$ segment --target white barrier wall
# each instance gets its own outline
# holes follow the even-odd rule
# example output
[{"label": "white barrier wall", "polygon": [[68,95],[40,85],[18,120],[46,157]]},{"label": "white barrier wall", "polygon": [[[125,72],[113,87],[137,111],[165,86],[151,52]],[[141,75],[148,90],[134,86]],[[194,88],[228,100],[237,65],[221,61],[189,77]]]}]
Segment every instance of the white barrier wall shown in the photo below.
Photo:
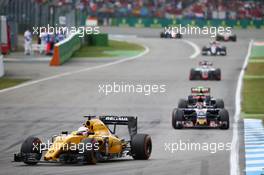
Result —
[{"label": "white barrier wall", "polygon": [[1,78],[4,74],[4,68],[3,57],[4,56],[0,55],[0,76]]}]

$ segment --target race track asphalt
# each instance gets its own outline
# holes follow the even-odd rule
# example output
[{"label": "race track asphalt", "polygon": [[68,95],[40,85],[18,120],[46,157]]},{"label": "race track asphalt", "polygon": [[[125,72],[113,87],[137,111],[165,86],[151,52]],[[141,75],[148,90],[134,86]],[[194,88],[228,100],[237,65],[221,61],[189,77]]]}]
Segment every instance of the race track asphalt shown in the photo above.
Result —
[{"label": "race track asphalt", "polygon": [[[214,97],[223,98],[230,115],[231,124],[235,109],[235,93],[238,76],[247,53],[248,44],[251,37],[246,34],[253,36],[260,35],[258,30],[253,33],[248,33],[244,31],[237,31],[239,41],[235,43],[224,43],[227,47],[228,53],[227,57],[204,57],[200,55],[194,59],[189,58],[193,53],[193,47],[180,40],[162,40],[156,36],[157,29],[150,35],[150,29],[140,30],[138,37],[123,37],[127,40],[143,44],[149,48],[150,52],[140,58],[98,69],[94,69],[38,83],[6,92],[0,93],[0,174],[57,174],[122,175],[127,174],[140,175],[181,174],[200,175],[228,175],[230,167],[229,163],[230,151],[220,151],[213,153],[206,151],[176,151],[172,153],[165,151],[164,143],[184,142],[203,143],[230,143],[232,138],[232,123],[229,130],[208,129],[195,129],[173,130],[171,124],[171,113],[180,98],[185,98],[190,92],[191,87],[201,85],[210,87]],[[22,163],[15,163],[11,162],[15,152],[19,151],[21,142],[29,135],[34,135],[45,139],[64,130],[73,130],[78,128],[84,120],[82,116],[90,114],[95,115],[107,114],[118,115],[134,115],[139,117],[139,132],[151,134],[153,144],[153,152],[149,161],[134,161],[130,158],[102,163],[92,166],[49,164],[41,163],[34,167],[26,166]],[[132,84],[151,84],[166,85],[166,92],[148,95],[133,93],[124,93],[104,95],[98,92],[100,84],[107,84],[112,82]],[[222,69],[222,81],[188,81],[190,68],[197,66],[199,60],[205,59],[212,61],[214,66]],[[66,69],[77,70],[92,66],[102,65],[110,62],[106,60],[78,62],[74,60],[66,65]],[[208,38],[202,37],[188,37],[188,40],[194,42],[200,47],[208,43]],[[103,29],[113,34],[129,34],[130,29],[107,28]],[[138,32],[132,29],[133,34]]]}]

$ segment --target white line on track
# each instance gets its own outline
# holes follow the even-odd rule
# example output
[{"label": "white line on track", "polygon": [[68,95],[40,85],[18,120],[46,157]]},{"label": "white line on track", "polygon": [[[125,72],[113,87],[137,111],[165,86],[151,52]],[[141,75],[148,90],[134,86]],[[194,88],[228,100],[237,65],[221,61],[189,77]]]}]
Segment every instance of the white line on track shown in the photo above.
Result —
[{"label": "white line on track", "polygon": [[244,157],[249,158],[264,158],[264,154],[246,154],[246,156]]},{"label": "white line on track", "polygon": [[188,40],[181,40],[184,42],[188,44],[193,47],[194,51],[194,52],[190,57],[190,59],[193,59],[197,57],[200,53],[201,52],[200,49],[195,43]]},{"label": "white line on track", "polygon": [[132,60],[136,59],[145,55],[148,53],[149,53],[149,48],[146,46],[143,47],[145,48],[144,52],[141,53],[135,56],[130,57],[121,59],[116,61],[111,62],[109,63],[96,66],[86,68],[74,71],[67,72],[52,76],[44,78],[37,80],[27,82],[16,86],[0,90],[0,93],[2,93],[17,89],[25,87],[39,83],[46,81],[55,79],[76,74],[93,70],[107,67],[121,63]]},{"label": "white line on track", "polygon": [[249,58],[251,53],[252,43],[253,45],[253,40],[251,40],[249,44],[247,54],[241,71],[240,72],[239,77],[237,83],[236,94],[235,99],[236,97],[235,105],[236,105],[234,118],[233,125],[233,132],[232,143],[232,147],[230,155],[230,174],[233,175],[238,175],[240,174],[239,159],[239,149],[238,130],[238,122],[240,117],[241,105],[241,93],[243,76],[248,63]]},{"label": "white line on track", "polygon": [[21,58],[23,59],[19,58],[5,58],[4,61],[7,62],[48,62],[53,58],[49,57],[43,57],[39,58]]},{"label": "white line on track", "polygon": [[260,148],[258,149],[246,149],[245,151],[246,153],[249,152],[247,153],[254,152],[264,152],[264,148]]},{"label": "white line on track", "polygon": [[263,141],[264,139],[264,138],[254,137],[250,138],[246,138],[244,139],[246,142],[251,141]]},{"label": "white line on track", "polygon": [[262,148],[264,148],[264,144],[253,144],[251,145],[245,145],[245,148],[248,149]]},{"label": "white line on track", "polygon": [[246,168],[246,172],[255,171],[261,171],[259,174],[263,174],[261,172],[263,172],[264,167],[260,166],[261,167],[250,167]]},{"label": "white line on track", "polygon": [[247,139],[259,138],[257,139],[261,138],[262,139],[263,138],[264,140],[264,135],[262,134],[250,134],[252,135],[246,134],[244,138]]},{"label": "white line on track", "polygon": [[[263,128],[257,128],[259,127],[253,128],[244,128],[244,131],[247,133],[245,134],[259,133],[263,133],[264,129],[262,125],[261,127]],[[246,122],[246,120],[243,121]]]},{"label": "white line on track", "polygon": [[258,141],[245,141],[245,144],[264,144],[264,141],[260,141],[256,140]]},{"label": "white line on track", "polygon": [[[244,137],[246,139],[264,139],[264,135],[262,134],[245,134]],[[245,132],[246,132],[246,131],[245,130]]]},{"label": "white line on track", "polygon": [[264,136],[264,130],[260,131],[254,131],[256,132],[252,131],[244,130],[246,133],[245,132],[245,137],[251,136],[255,136],[259,137],[260,136]]},{"label": "white line on track", "polygon": [[264,160],[248,160],[247,163],[248,165],[253,164],[264,164]]},{"label": "white line on track", "polygon": [[257,132],[258,131],[263,132],[264,131],[263,127],[261,128],[256,128],[258,127],[254,128],[245,128],[244,130],[248,132]]}]

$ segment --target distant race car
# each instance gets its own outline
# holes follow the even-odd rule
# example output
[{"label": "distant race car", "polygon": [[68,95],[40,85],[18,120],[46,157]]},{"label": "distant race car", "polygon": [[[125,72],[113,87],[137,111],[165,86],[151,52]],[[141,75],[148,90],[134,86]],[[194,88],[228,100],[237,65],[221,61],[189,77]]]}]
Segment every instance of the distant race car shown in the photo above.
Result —
[{"label": "distant race car", "polygon": [[188,97],[188,99],[180,99],[178,104],[178,108],[192,108],[196,106],[198,102],[199,103],[203,103],[203,107],[204,106],[211,108],[224,108],[224,101],[221,99],[214,99],[210,94],[210,89],[209,87],[197,86],[199,87],[195,87],[191,88],[191,93]]},{"label": "distant race car", "polygon": [[177,32],[179,33],[174,32],[173,29],[164,29],[164,31],[160,33],[160,38],[170,38],[181,39],[183,37],[181,33]]},{"label": "distant race car", "polygon": [[214,128],[229,129],[229,115],[228,111],[224,107],[224,103],[222,99],[214,99],[210,94],[210,88],[198,86],[200,87],[191,88],[192,94],[188,96],[188,99],[180,99],[178,104],[178,108],[175,108],[172,113],[172,125],[174,129],[190,128],[195,127],[209,127]]},{"label": "distant race car", "polygon": [[191,108],[184,108],[178,109],[180,108],[175,108],[172,113],[172,125],[174,129],[191,128],[201,127],[212,128],[228,129],[229,127],[229,114],[227,110],[226,109],[216,108],[209,108],[204,106],[198,103],[195,107]]},{"label": "distant race car", "polygon": [[199,67],[195,68],[192,68],[190,71],[189,80],[216,80],[220,81],[221,79],[221,69],[219,68],[213,68],[212,65],[214,65],[210,62],[206,61],[202,61],[200,62],[199,63]]},{"label": "distant race car", "polygon": [[225,46],[221,46],[219,42],[213,41],[214,42],[210,42],[209,46],[204,46],[202,49],[202,55],[221,56],[225,56],[227,55],[227,51]]},{"label": "distant race car", "polygon": [[[99,116],[98,118],[94,116],[87,116],[88,118],[84,124],[77,131],[73,131],[70,135],[65,130],[62,134],[53,136],[52,141],[45,144],[37,137],[28,137],[24,142],[21,147],[20,153],[14,155],[14,162],[23,162],[29,165],[36,165],[41,159],[43,150],[45,153],[43,162],[77,163],[86,164],[95,164],[99,161],[103,161],[116,158],[131,156],[137,160],[146,160],[150,157],[152,149],[152,144],[151,137],[146,134],[137,134],[137,117],[127,116]],[[130,137],[131,139],[127,140],[120,138],[116,135],[116,125],[127,125]],[[113,129],[109,129],[112,124]]]},{"label": "distant race car", "polygon": [[222,33],[220,34],[221,33],[217,34],[216,39],[216,41],[231,41],[236,42],[237,40],[237,36],[235,34],[227,33]]}]

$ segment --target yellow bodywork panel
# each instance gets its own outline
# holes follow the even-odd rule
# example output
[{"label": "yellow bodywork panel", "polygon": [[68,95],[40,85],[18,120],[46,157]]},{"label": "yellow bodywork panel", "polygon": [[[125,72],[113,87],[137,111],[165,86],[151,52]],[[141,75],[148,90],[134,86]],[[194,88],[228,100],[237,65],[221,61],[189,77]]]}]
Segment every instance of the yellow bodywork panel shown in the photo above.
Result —
[{"label": "yellow bodywork panel", "polygon": [[206,125],[207,124],[207,120],[205,119],[197,119],[197,124],[200,125]]},{"label": "yellow bodywork panel", "polygon": [[85,126],[89,129],[89,132],[93,134],[83,135],[79,135],[77,131],[73,131],[71,134],[67,135],[62,135],[58,136],[55,138],[53,143],[49,148],[44,157],[44,160],[57,160],[59,157],[61,153],[66,152],[70,150],[74,150],[83,139],[90,138],[92,138],[96,140],[99,144],[99,152],[106,152],[105,144],[105,140],[107,137],[108,141],[108,150],[107,148],[108,153],[113,154],[117,154],[122,152],[125,143],[122,143],[121,139],[111,133],[108,128],[101,120],[97,119],[86,120]]}]

